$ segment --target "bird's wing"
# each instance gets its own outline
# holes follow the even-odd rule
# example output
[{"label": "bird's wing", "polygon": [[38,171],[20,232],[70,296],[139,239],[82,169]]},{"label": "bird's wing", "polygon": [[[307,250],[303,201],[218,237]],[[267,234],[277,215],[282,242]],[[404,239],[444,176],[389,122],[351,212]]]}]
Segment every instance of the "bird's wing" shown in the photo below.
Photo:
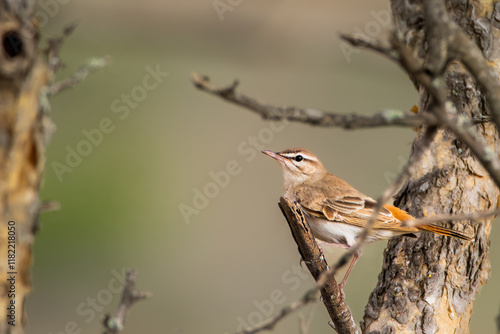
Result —
[{"label": "bird's wing", "polygon": [[[369,197],[361,196],[345,196],[334,199],[327,199],[317,204],[313,207],[306,205],[302,205],[305,211],[313,216],[323,218],[333,222],[349,224],[363,228],[369,220],[376,206],[376,201]],[[404,233],[410,233],[419,231],[416,227],[401,227],[401,221],[412,218],[409,214],[404,211],[392,206],[386,205],[380,211],[377,216],[373,226],[374,229],[392,230]]]},{"label": "bird's wing", "polygon": [[[376,206],[376,201],[370,197],[363,194],[343,180],[331,174],[330,174],[316,187],[300,187],[295,190],[295,197],[298,198],[303,209],[310,215],[338,223],[348,224],[364,228],[370,218]],[[402,234],[416,232],[419,230],[415,227],[402,227],[400,222],[412,218],[409,214],[404,211],[392,206],[386,205],[381,209],[376,218],[373,227],[375,229],[379,229],[396,231]]]}]

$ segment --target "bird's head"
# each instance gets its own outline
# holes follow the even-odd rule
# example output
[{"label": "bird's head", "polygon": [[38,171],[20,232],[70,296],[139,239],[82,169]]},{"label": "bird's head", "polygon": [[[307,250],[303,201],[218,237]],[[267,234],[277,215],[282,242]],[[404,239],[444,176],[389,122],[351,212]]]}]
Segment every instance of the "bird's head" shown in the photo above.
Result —
[{"label": "bird's head", "polygon": [[267,150],[263,151],[262,152],[279,162],[282,168],[285,181],[285,186],[292,186],[324,176],[327,172],[324,166],[314,154],[308,150],[303,148],[290,148],[292,149],[287,149],[280,152],[275,152]]}]

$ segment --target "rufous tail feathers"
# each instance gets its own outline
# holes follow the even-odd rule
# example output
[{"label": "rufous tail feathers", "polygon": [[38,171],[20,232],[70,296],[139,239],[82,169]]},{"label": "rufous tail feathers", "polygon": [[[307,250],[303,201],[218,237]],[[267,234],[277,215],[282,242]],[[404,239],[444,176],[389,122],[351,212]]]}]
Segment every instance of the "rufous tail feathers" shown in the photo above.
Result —
[{"label": "rufous tail feathers", "polygon": [[417,226],[418,229],[435,233],[443,235],[448,236],[456,237],[467,241],[471,241],[474,239],[464,234],[452,229],[447,228],[433,224],[431,224],[427,225]]},{"label": "rufous tail feathers", "polygon": [[[472,241],[473,239],[472,237],[468,236],[461,232],[448,228],[440,226],[434,224],[425,225],[417,226],[419,230],[427,231],[447,236],[457,237],[463,240]],[[393,215],[397,219],[401,221],[409,220],[410,219],[415,219],[405,211],[393,206],[387,205],[384,207],[389,210]]]}]

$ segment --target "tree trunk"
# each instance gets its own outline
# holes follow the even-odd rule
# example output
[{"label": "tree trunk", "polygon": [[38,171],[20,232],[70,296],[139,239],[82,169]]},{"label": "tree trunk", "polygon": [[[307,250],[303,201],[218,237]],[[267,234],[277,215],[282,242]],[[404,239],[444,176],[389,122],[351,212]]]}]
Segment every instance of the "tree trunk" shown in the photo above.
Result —
[{"label": "tree trunk", "polygon": [[52,74],[46,60],[46,55],[42,55],[38,49],[38,28],[33,20],[34,1],[18,1],[0,0],[0,35],[2,42],[0,49],[0,285],[0,333],[23,333],[26,320],[24,310],[26,297],[31,291],[30,269],[32,261],[32,247],[36,230],[38,215],[41,207],[38,194],[42,174],[45,162],[45,147],[53,127],[40,104],[40,97]]},{"label": "tree trunk", "polygon": [[[466,242],[453,238],[423,233],[416,239],[405,237],[394,238],[389,241],[378,283],[370,296],[362,324],[363,333],[397,333],[401,332],[428,333],[470,333],[469,326],[474,300],[482,286],[487,282],[490,272],[489,252],[491,223],[492,219],[486,219],[478,223],[464,222],[443,222],[442,224],[475,236],[475,242]],[[456,214],[497,209],[498,205],[499,191],[480,164],[468,149],[447,130],[439,130],[428,150],[412,170],[411,177],[396,198],[396,205],[417,217],[430,216],[441,213]],[[500,4],[487,1],[463,1],[451,0],[446,2],[451,17],[478,45],[494,71],[498,71],[499,37]],[[459,63],[454,63],[446,69],[445,77],[449,100],[455,104],[458,112],[470,116],[483,116],[489,114],[484,95]],[[401,34],[411,52],[421,59],[426,59],[427,44],[422,22],[424,19],[422,1],[403,1],[391,0],[397,34]],[[492,122],[476,125],[478,133],[494,152],[500,152],[498,131]],[[417,87],[420,93],[420,110],[426,110],[430,103],[428,94],[421,87]],[[419,129],[414,145],[420,140],[424,130]]]}]

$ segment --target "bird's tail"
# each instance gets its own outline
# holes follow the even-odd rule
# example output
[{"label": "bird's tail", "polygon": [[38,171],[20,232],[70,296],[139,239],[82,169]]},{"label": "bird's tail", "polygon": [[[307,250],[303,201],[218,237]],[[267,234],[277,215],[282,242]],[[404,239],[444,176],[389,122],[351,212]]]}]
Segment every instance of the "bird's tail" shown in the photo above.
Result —
[{"label": "bird's tail", "polygon": [[468,236],[461,232],[448,228],[440,226],[434,224],[430,224],[428,225],[422,225],[417,227],[418,229],[435,233],[447,236],[450,236],[462,239],[463,240],[471,241],[475,239],[469,236]]}]

